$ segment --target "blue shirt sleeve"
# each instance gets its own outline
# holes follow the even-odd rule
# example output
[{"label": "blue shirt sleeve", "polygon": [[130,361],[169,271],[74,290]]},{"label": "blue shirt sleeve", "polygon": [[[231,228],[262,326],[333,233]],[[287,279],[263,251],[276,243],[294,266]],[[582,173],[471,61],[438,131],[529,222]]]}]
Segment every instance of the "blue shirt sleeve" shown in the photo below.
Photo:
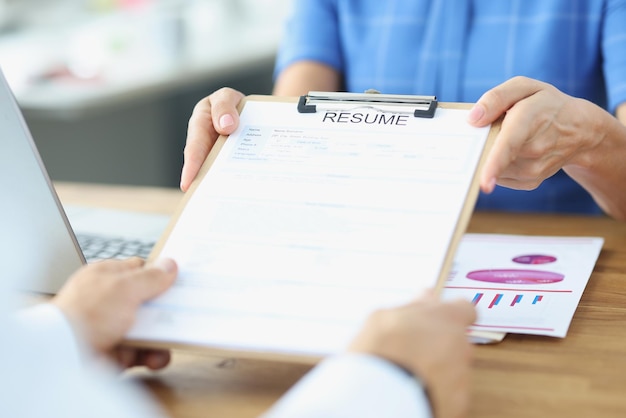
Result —
[{"label": "blue shirt sleeve", "polygon": [[605,19],[602,36],[602,46],[604,62],[603,66],[606,80],[608,100],[608,110],[613,113],[620,104],[626,102],[626,0],[608,0],[606,8]]},{"label": "blue shirt sleeve", "polygon": [[299,0],[293,2],[293,12],[286,24],[285,32],[279,50],[274,74],[274,78],[290,64],[300,60],[314,60],[332,67],[340,71],[344,70],[340,52],[340,37],[338,31],[338,18],[336,10],[336,0]]}]

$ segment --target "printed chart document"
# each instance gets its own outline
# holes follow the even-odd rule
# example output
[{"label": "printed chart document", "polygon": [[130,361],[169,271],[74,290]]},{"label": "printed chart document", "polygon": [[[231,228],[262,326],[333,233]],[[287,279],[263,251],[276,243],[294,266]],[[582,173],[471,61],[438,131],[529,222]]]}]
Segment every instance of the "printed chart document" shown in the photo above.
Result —
[{"label": "printed chart document", "polygon": [[449,279],[442,294],[443,298],[463,298],[473,301],[478,313],[478,319],[472,327],[473,332],[491,331],[543,335],[557,337],[565,337],[574,314],[601,250],[604,240],[599,237],[566,237],[483,234],[466,234],[459,245]]},{"label": "printed chart document", "polygon": [[294,102],[248,100],[242,110],[239,129],[225,141],[209,166],[186,198],[185,204],[152,256],[174,257],[180,268],[179,279],[171,290],[143,307],[128,339],[198,346],[243,353],[318,358],[344,349],[373,309],[401,305],[413,299],[421,290],[444,284],[454,253],[472,211],[478,191],[475,175],[488,141],[490,128],[474,128],[466,122],[468,109],[439,108],[432,119],[418,118],[410,114],[385,112],[383,108],[358,108],[300,114]]}]

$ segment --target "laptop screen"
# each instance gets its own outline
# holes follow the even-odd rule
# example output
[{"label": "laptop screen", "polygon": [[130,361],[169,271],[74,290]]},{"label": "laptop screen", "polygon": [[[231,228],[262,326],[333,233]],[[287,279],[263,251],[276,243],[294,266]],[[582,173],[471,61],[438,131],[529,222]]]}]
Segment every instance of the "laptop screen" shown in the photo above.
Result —
[{"label": "laptop screen", "polygon": [[4,281],[10,280],[13,287],[20,289],[45,293],[56,293],[71,274],[84,263],[84,259],[25,122],[20,110],[4,75],[0,71],[0,190],[2,194],[0,208],[0,257]]}]

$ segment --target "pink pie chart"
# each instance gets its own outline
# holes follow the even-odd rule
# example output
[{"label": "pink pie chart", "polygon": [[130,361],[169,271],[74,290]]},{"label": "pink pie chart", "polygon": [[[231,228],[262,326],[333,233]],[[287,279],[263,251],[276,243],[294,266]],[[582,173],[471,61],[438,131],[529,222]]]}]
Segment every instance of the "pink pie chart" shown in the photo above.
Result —
[{"label": "pink pie chart", "polygon": [[530,254],[526,255],[521,255],[514,258],[511,260],[517,263],[524,264],[542,264],[551,263],[556,261],[556,257],[550,255],[540,254]]},{"label": "pink pie chart", "polygon": [[552,272],[535,270],[511,269],[492,269],[488,270],[478,270],[468,273],[466,277],[470,279],[485,282],[508,284],[530,284],[528,285],[546,284],[559,282],[564,279],[564,275]]}]

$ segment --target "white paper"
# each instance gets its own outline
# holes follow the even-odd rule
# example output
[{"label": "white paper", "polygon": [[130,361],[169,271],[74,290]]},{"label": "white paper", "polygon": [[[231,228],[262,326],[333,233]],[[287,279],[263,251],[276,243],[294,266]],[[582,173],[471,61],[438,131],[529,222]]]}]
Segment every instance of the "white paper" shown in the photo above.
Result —
[{"label": "white paper", "polygon": [[[421,290],[435,285],[490,128],[473,128],[466,123],[467,110],[438,109],[434,120],[387,114],[360,108],[332,122],[325,113],[299,114],[294,103],[257,102],[249,101],[241,115],[240,128],[229,137],[209,172],[192,196],[160,255],[176,259],[180,268],[179,280],[169,292],[143,307],[130,338],[204,345],[218,348],[314,355],[323,355],[341,350],[350,340],[368,314],[377,308],[398,305],[413,299]],[[393,123],[380,125],[381,117]]]},{"label": "white paper", "polygon": [[478,319],[472,330],[491,331],[565,337],[578,304],[595,265],[603,244],[603,239],[598,237],[565,237],[471,234],[466,234],[459,245],[449,280],[443,293],[445,299],[460,297],[473,301],[478,311]]}]

